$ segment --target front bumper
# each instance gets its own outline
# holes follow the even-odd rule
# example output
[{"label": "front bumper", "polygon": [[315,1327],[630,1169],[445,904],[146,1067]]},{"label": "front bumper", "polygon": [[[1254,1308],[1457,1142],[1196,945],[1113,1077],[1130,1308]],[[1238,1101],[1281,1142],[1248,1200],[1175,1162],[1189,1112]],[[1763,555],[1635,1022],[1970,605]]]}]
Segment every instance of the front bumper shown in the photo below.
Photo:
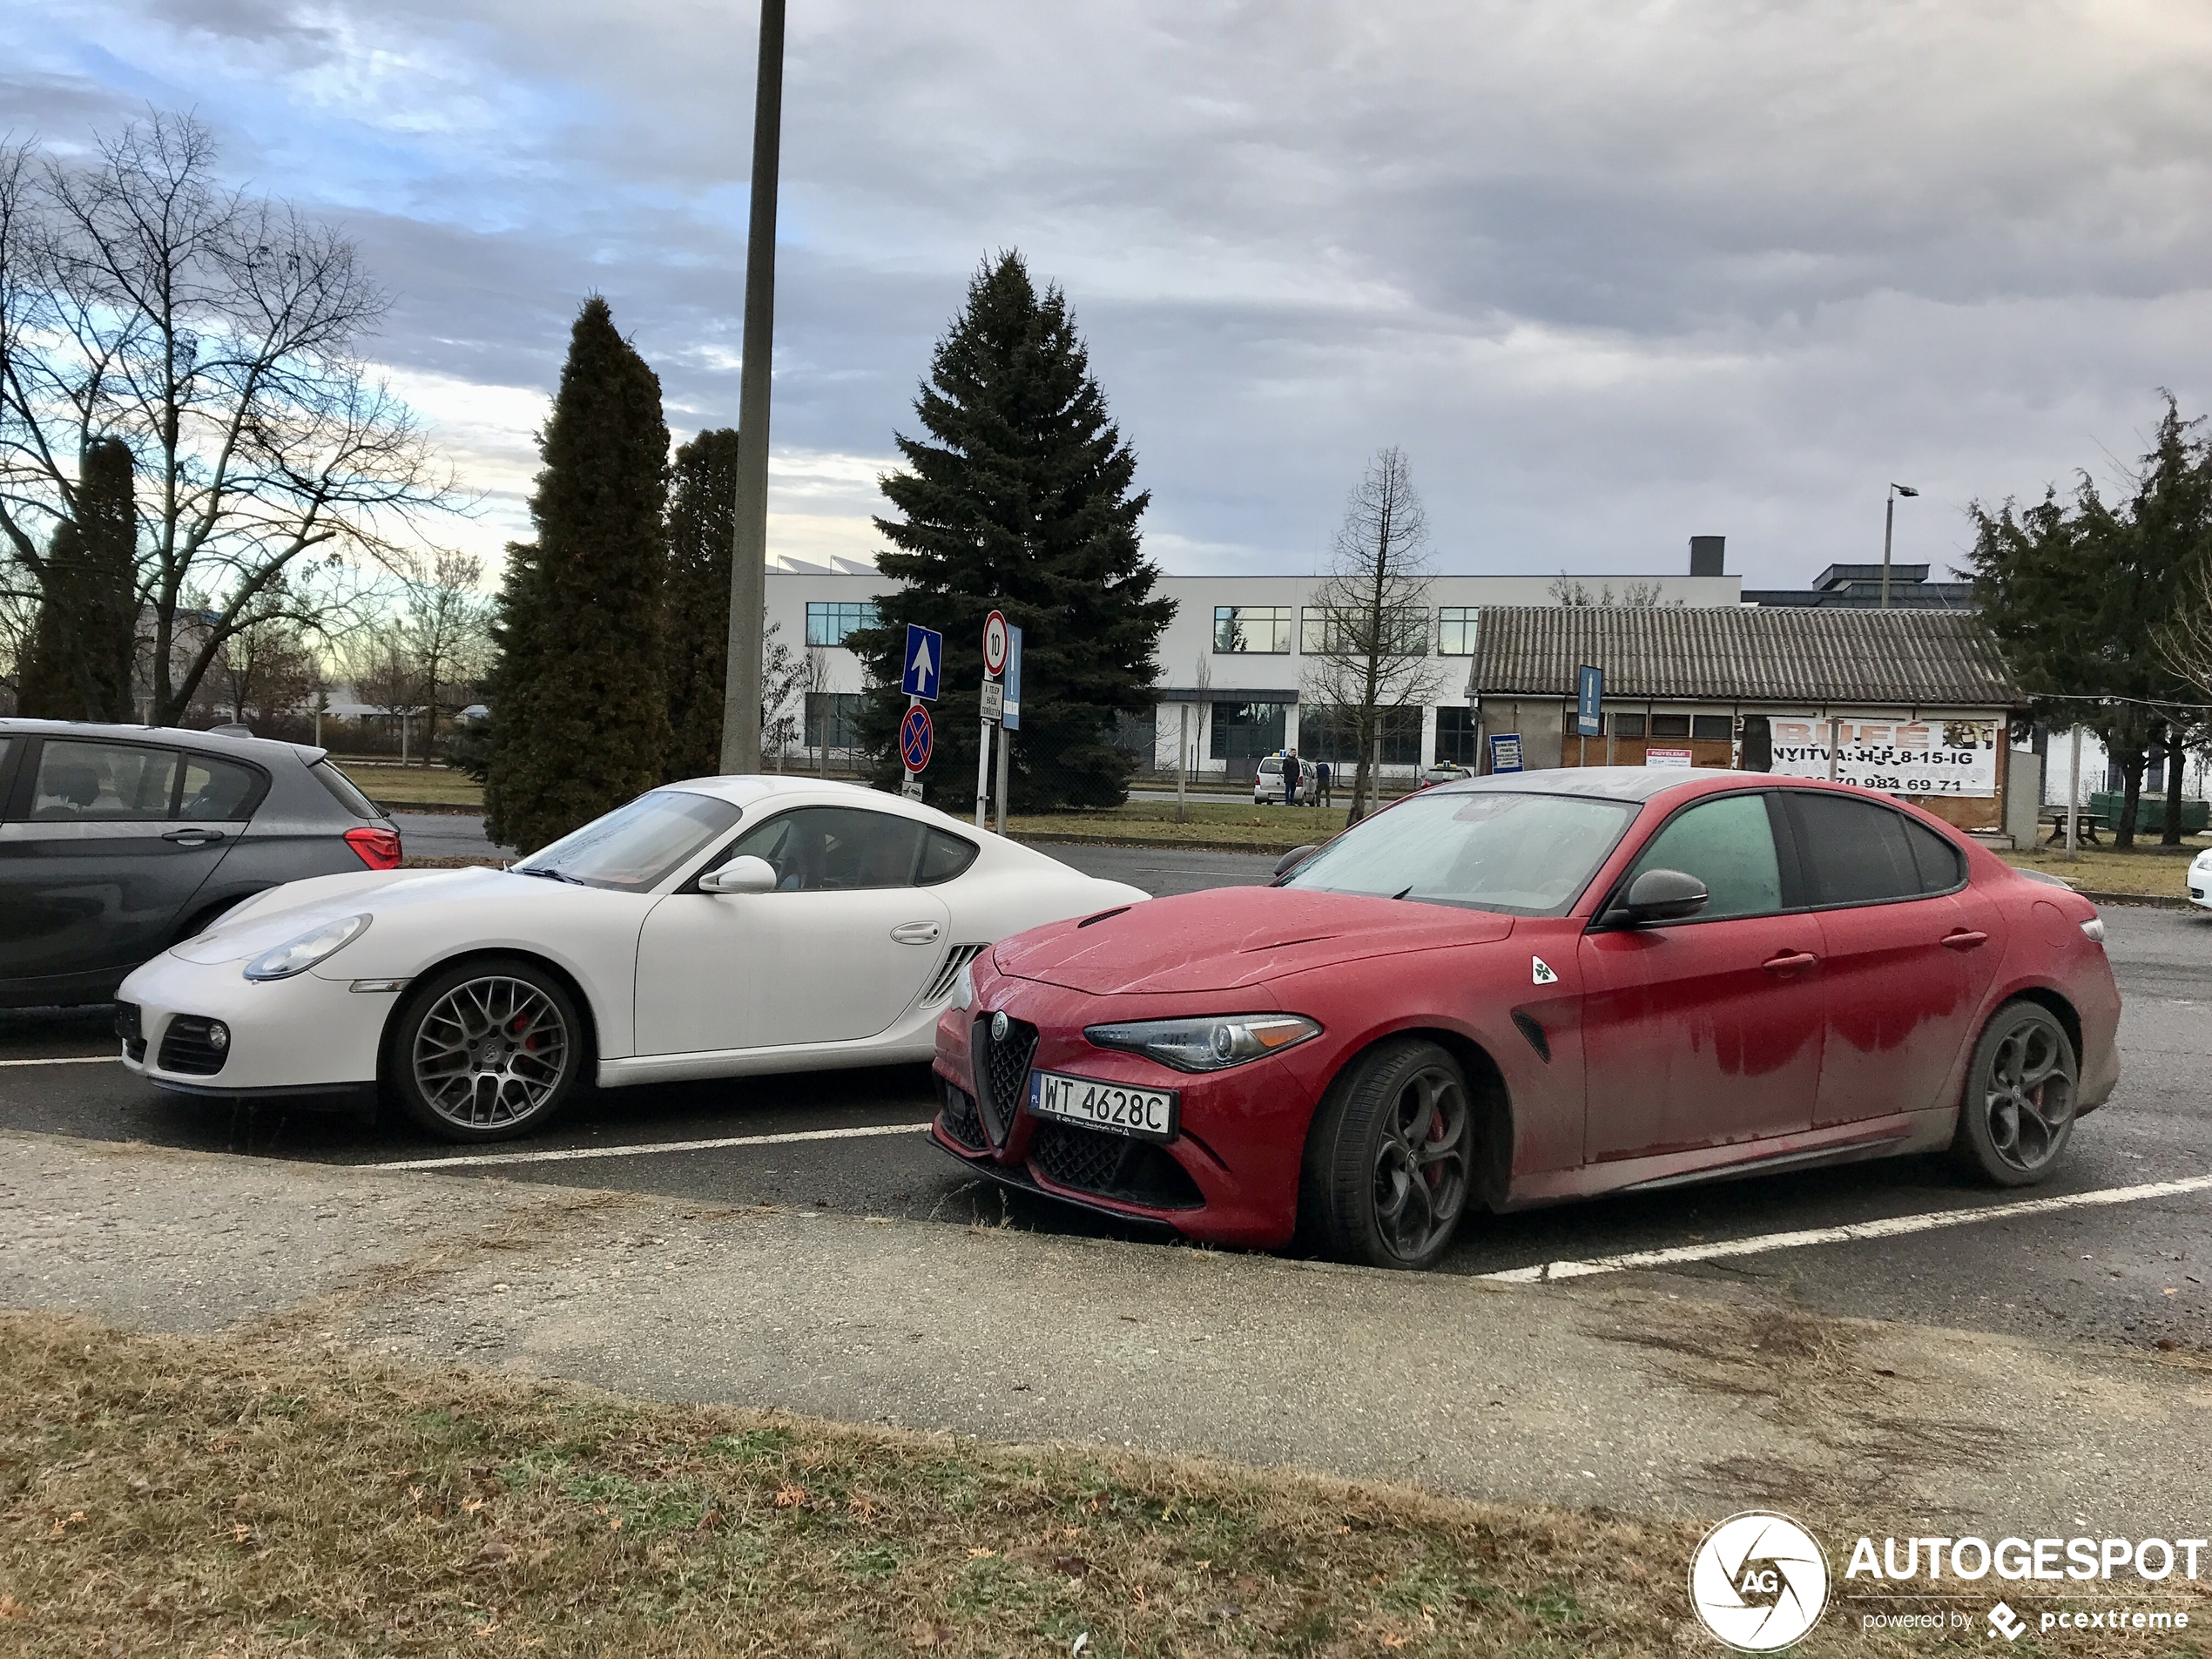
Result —
[{"label": "front bumper", "polygon": [[[137,1010],[137,1039],[124,1044],[123,1063],[158,1087],[178,1092],[227,1098],[325,1096],[347,1103],[361,1099],[374,1089],[383,1025],[396,999],[389,993],[353,993],[349,981],[321,977],[311,971],[281,981],[248,981],[237,963],[196,965],[165,954],[134,970],[118,992],[120,1003]],[[192,1022],[219,1019],[230,1036],[215,1069],[208,1070],[204,1046],[185,1040],[197,1031]]]},{"label": "front bumper", "polygon": [[2187,891],[2189,902],[2197,907],[2212,909],[2212,865],[2193,865],[2187,873]]},{"label": "front bumper", "polygon": [[[1098,997],[1030,981],[1000,979],[968,1010],[949,1009],[939,1019],[934,1063],[941,1106],[931,1132],[938,1147],[996,1180],[1097,1211],[1209,1243],[1260,1249],[1280,1248],[1292,1237],[1305,1132],[1318,1099],[1298,1049],[1215,1074],[1180,1074],[1137,1055],[1096,1048],[1082,1036],[1082,1027],[1111,1016]],[[1138,1140],[1037,1117],[1026,1109],[1026,1075],[1036,1068],[1180,1094],[1178,1134],[1166,1143]],[[1001,1010],[1035,1033],[1034,1046],[1020,1061],[1015,1100],[987,1099],[991,1067],[979,1083],[974,1023]]]}]

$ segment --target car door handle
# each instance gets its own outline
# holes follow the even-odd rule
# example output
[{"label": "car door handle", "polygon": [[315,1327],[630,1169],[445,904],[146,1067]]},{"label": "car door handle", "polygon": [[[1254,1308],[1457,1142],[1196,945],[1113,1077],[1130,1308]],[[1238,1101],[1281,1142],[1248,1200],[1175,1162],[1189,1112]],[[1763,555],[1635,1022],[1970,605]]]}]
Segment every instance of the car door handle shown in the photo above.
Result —
[{"label": "car door handle", "polygon": [[199,846],[220,841],[226,838],[223,832],[201,829],[180,829],[165,833],[162,839],[169,842],[186,846]]},{"label": "car door handle", "polygon": [[1783,952],[1767,960],[1762,966],[1770,972],[1784,972],[1811,967],[1820,960],[1815,954],[1803,952]]},{"label": "car door handle", "polygon": [[917,921],[899,925],[891,930],[891,937],[897,942],[912,945],[925,945],[934,942],[941,935],[941,926],[935,921]]},{"label": "car door handle", "polygon": [[1959,930],[1945,936],[1941,941],[1944,948],[1961,951],[1977,948],[1986,942],[1987,935],[1985,932]]}]

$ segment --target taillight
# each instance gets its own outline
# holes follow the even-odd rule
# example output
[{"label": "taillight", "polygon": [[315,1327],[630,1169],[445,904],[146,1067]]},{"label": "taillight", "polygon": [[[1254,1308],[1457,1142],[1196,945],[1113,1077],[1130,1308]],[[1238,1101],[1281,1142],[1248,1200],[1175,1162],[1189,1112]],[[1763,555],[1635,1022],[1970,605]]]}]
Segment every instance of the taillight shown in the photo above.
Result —
[{"label": "taillight", "polygon": [[399,867],[401,855],[401,836],[395,830],[369,826],[357,826],[344,833],[344,840],[371,870],[389,870]]}]

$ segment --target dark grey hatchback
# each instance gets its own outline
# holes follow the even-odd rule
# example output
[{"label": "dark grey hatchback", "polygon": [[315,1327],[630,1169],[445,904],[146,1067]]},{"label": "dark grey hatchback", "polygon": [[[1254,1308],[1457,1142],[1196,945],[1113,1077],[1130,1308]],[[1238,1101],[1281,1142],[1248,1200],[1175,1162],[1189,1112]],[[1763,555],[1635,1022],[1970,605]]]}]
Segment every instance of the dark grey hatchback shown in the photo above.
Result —
[{"label": "dark grey hatchback", "polygon": [[253,894],[289,880],[398,866],[401,838],[392,823],[316,748],[244,737],[169,729],[0,718],[0,1008],[107,1001],[127,973]]}]

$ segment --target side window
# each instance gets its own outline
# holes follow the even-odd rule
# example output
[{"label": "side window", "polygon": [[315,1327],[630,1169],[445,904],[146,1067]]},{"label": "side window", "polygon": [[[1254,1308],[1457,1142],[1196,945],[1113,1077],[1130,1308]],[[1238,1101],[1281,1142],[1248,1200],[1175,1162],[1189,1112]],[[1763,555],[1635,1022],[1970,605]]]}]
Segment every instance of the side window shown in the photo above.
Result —
[{"label": "side window", "polygon": [[1918,896],[1925,889],[1903,816],[1879,805],[1844,796],[1792,791],[1789,794],[1809,903],[1818,906],[1879,903]]},{"label": "side window", "polygon": [[179,758],[175,751],[127,745],[48,740],[42,747],[30,816],[36,821],[141,821],[167,819],[171,815]]},{"label": "side window", "polygon": [[1919,890],[1925,894],[1940,894],[1959,887],[1966,878],[1962,856],[1955,846],[1935,832],[1912,819],[1901,818],[1919,878]]},{"label": "side window", "polygon": [[314,764],[310,770],[328,792],[353,816],[367,820],[379,819],[383,816],[371,801],[342,771],[326,759]]},{"label": "side window", "polygon": [[917,885],[934,885],[952,880],[964,872],[976,859],[980,850],[974,843],[939,830],[925,828],[921,866],[917,877]]},{"label": "side window", "polygon": [[183,819],[205,820],[243,819],[250,817],[260,791],[261,777],[255,770],[235,763],[189,753],[184,759],[184,775],[178,816]]},{"label": "side window", "polygon": [[1711,895],[1700,920],[1770,914],[1782,909],[1779,866],[1765,799],[1761,793],[1726,796],[1689,807],[1664,826],[1637,860],[1631,876],[1656,867],[1679,871],[1703,880]]},{"label": "side window", "polygon": [[777,871],[779,891],[849,890],[913,885],[926,826],[913,820],[856,807],[801,808],[770,819],[738,839],[729,856],[761,856]]}]

